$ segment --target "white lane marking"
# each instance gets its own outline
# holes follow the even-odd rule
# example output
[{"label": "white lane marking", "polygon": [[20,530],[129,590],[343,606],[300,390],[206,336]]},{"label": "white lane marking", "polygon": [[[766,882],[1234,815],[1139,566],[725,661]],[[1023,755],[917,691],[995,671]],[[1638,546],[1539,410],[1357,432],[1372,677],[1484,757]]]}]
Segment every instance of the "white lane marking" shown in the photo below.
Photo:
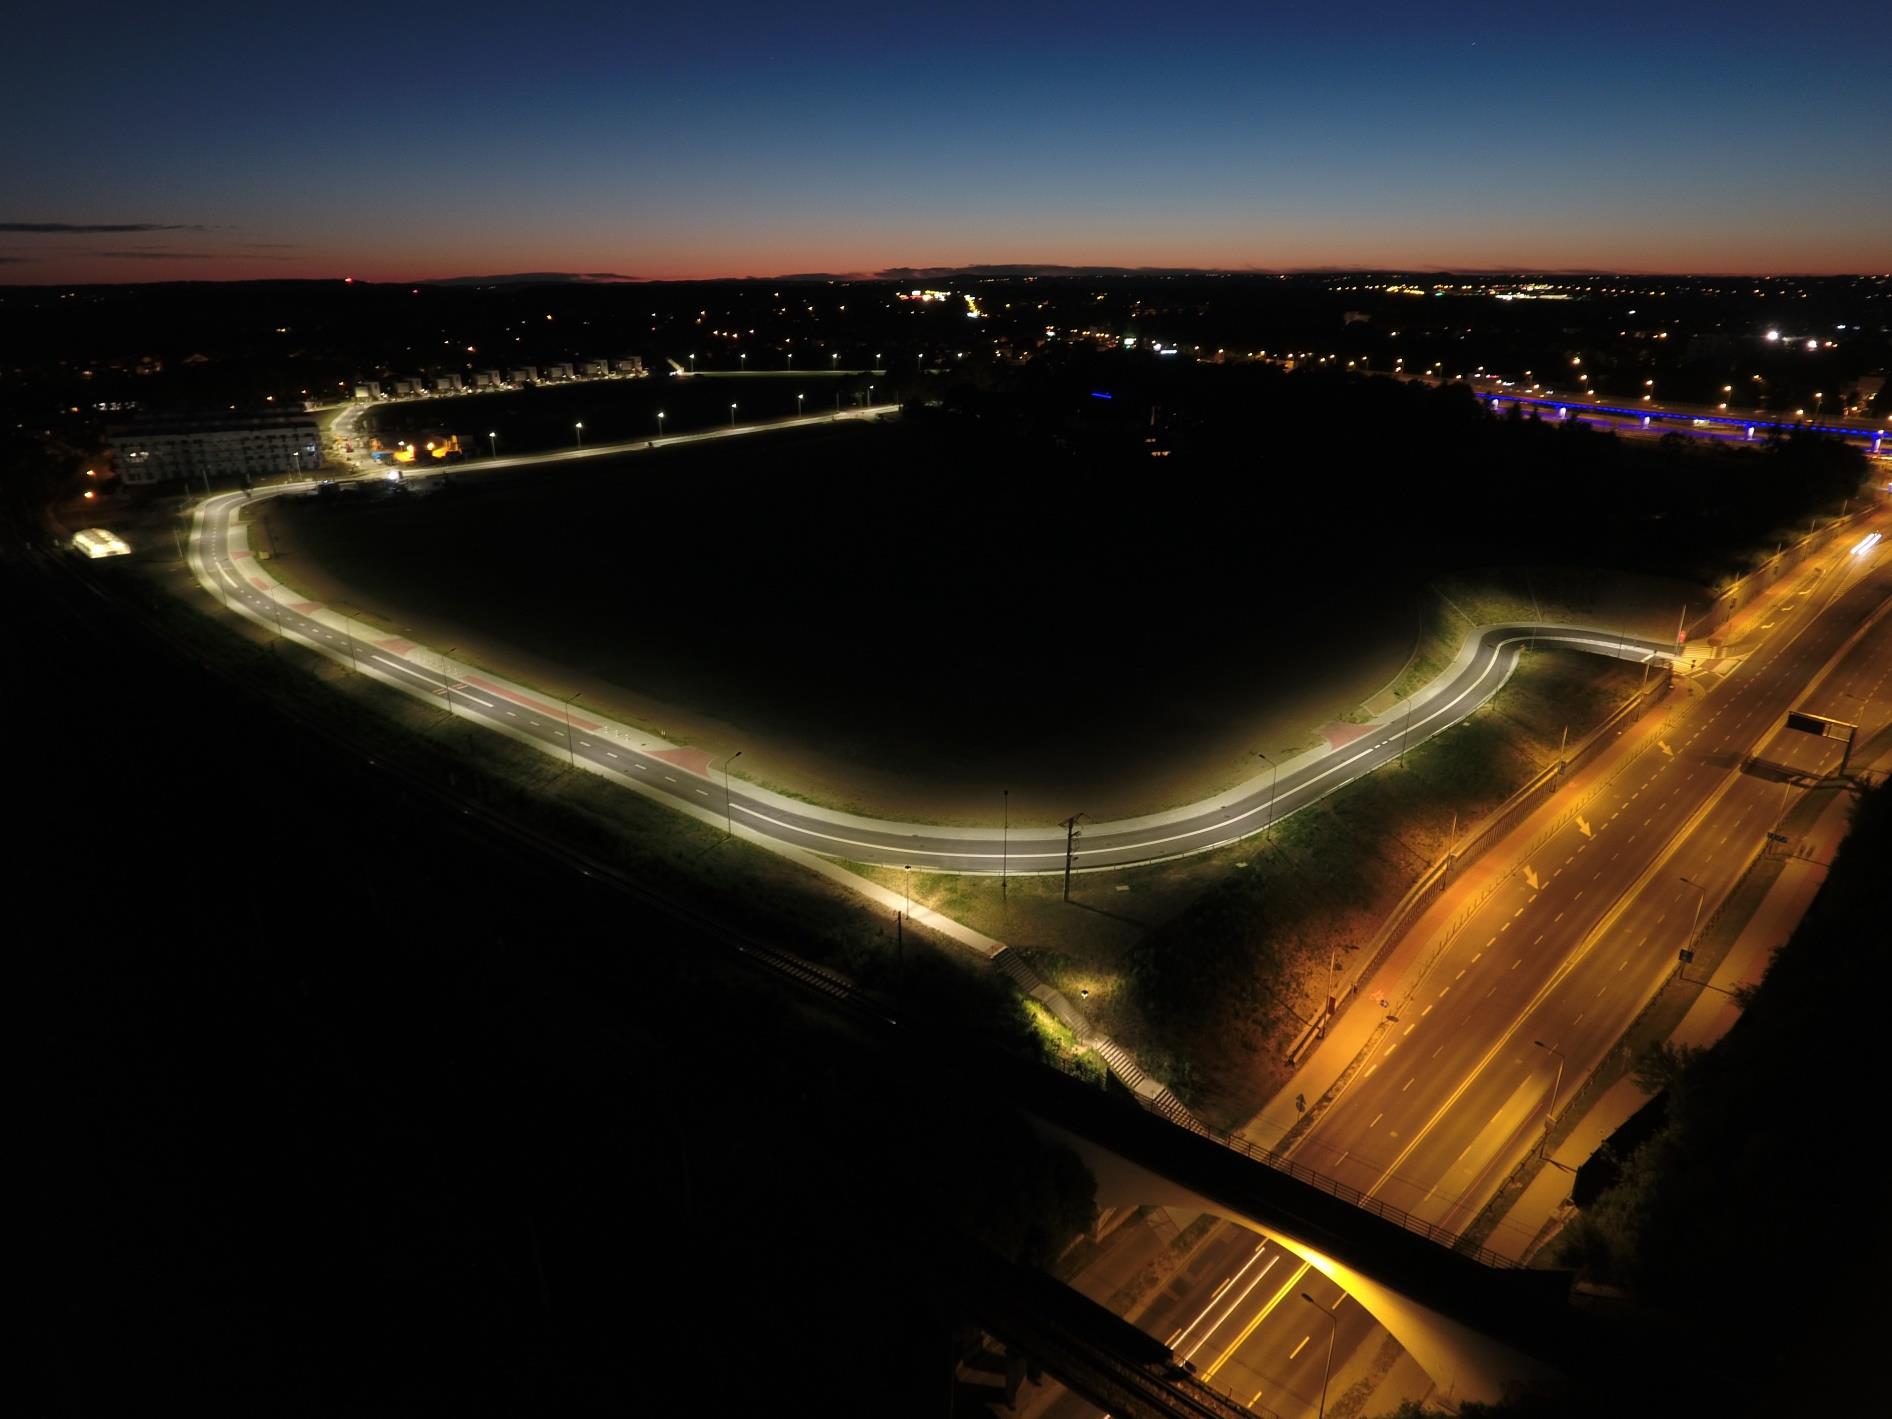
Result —
[{"label": "white lane marking", "polygon": [[[1221,831],[1266,812],[1269,795],[1258,795],[1256,805],[1240,813],[1166,836],[1127,843],[1112,843],[1078,851],[1077,856],[1143,851]],[[891,845],[823,831],[806,824],[793,824],[744,804],[745,812],[750,818],[801,837],[821,839],[846,846],[883,850]],[[1473,693],[1504,651],[1533,638],[1527,634],[1504,638],[1489,649],[1489,661],[1455,697],[1406,730],[1432,723]],[[1289,797],[1301,793],[1364,758],[1387,748],[1390,738],[1370,745],[1290,787]],[[1614,649],[1616,642],[1591,636],[1534,634],[1536,639],[1566,644]],[[950,849],[902,848],[904,853],[926,857],[987,858],[998,855]],[[1013,860],[1041,858],[1060,860],[1066,855],[1061,848],[1039,852],[1012,851]],[[875,831],[880,825],[864,825],[854,831]]]}]

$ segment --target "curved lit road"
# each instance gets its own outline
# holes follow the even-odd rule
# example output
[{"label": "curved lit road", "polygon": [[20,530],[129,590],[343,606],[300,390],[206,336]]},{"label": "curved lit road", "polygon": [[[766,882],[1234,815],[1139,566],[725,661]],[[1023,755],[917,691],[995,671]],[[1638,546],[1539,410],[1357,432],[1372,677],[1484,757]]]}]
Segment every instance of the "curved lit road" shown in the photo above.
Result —
[{"label": "curved lit road", "polygon": [[[255,491],[214,495],[196,505],[189,559],[199,582],[227,605],[261,624],[434,703],[450,695],[453,710],[683,805],[700,816],[729,822],[751,834],[835,858],[938,872],[1023,874],[1064,871],[1067,839],[1063,827],[949,827],[891,822],[820,808],[737,779],[727,784],[720,771],[696,769],[670,746],[586,712],[568,711],[559,700],[447,663],[437,652],[371,630],[333,609],[307,602],[272,580],[250,552],[238,510],[273,496],[309,490],[307,480]],[[1472,714],[1504,685],[1527,643],[1555,644],[1637,662],[1669,657],[1675,646],[1565,626],[1510,625],[1483,629],[1441,679],[1410,696],[1403,710],[1363,728],[1362,737],[1342,747],[1301,756],[1210,799],[1155,815],[1103,823],[1081,822],[1073,856],[1075,870],[1123,867],[1205,851],[1253,835]],[[654,446],[642,441],[479,464],[500,467],[634,453]],[[659,446],[784,427],[779,423],[664,438]],[[828,415],[788,423],[830,422]]]}]

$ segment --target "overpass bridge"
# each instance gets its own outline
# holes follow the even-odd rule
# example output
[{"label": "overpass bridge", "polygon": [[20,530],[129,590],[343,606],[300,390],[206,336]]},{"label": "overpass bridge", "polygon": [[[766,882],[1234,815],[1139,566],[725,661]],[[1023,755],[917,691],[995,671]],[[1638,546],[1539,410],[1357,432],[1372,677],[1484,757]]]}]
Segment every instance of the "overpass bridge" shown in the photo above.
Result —
[{"label": "overpass bridge", "polygon": [[1289,1161],[1203,1128],[1183,1126],[1106,1091],[1046,1070],[1008,1073],[1000,1088],[1050,1139],[1071,1147],[1096,1177],[1098,1206],[1164,1205],[1218,1214],[1272,1238],[1338,1283],[1390,1332],[1442,1390],[1461,1400],[1494,1401],[1514,1387],[1552,1382],[1583,1354],[1595,1357],[1593,1318],[1570,1305],[1570,1273],[1525,1269]]},{"label": "overpass bridge", "polygon": [[1474,388],[1479,400],[1496,410],[1511,405],[1553,413],[1560,419],[1590,416],[1635,421],[1652,431],[1674,431],[1726,441],[1760,443],[1777,434],[1815,433],[1853,442],[1875,455],[1888,448],[1888,430],[1855,422],[1836,422],[1755,415],[1746,417],[1707,410],[1683,410],[1645,405],[1610,403],[1588,398],[1545,396],[1502,390]]}]

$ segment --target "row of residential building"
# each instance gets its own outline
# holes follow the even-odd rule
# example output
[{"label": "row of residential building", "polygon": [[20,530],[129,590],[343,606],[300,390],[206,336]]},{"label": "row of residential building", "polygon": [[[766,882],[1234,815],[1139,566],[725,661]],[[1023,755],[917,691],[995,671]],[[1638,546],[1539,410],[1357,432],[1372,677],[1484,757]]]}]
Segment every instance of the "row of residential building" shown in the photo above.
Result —
[{"label": "row of residential building", "polygon": [[320,431],[312,414],[285,412],[226,416],[179,415],[146,417],[107,426],[106,435],[115,469],[124,484],[140,486],[195,479],[241,479],[315,470],[323,464]]},{"label": "row of residential building", "polygon": [[497,368],[472,372],[469,376],[453,370],[428,377],[396,378],[384,387],[381,381],[364,381],[354,386],[354,399],[360,402],[515,389],[587,379],[641,377],[647,373],[642,357],[628,356],[613,360],[591,359],[538,366],[522,364],[503,371]]}]

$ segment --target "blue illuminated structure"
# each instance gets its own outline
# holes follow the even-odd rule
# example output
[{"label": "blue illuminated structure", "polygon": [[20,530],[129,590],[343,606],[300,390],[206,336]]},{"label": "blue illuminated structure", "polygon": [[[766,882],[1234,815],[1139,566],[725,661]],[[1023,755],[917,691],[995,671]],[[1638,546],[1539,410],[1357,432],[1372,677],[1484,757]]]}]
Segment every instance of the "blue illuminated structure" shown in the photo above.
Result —
[{"label": "blue illuminated structure", "polygon": [[1872,441],[1876,444],[1884,437],[1883,432],[1816,423],[1780,421],[1725,415],[1680,414],[1644,408],[1570,402],[1565,400],[1479,391],[1477,396],[1491,404],[1506,402],[1567,411],[1572,417],[1586,412],[1642,420],[1646,427],[1665,422],[1684,427],[1724,426],[1743,430],[1742,438],[1756,437],[1756,431],[1776,429],[1789,432],[1801,430]]}]

